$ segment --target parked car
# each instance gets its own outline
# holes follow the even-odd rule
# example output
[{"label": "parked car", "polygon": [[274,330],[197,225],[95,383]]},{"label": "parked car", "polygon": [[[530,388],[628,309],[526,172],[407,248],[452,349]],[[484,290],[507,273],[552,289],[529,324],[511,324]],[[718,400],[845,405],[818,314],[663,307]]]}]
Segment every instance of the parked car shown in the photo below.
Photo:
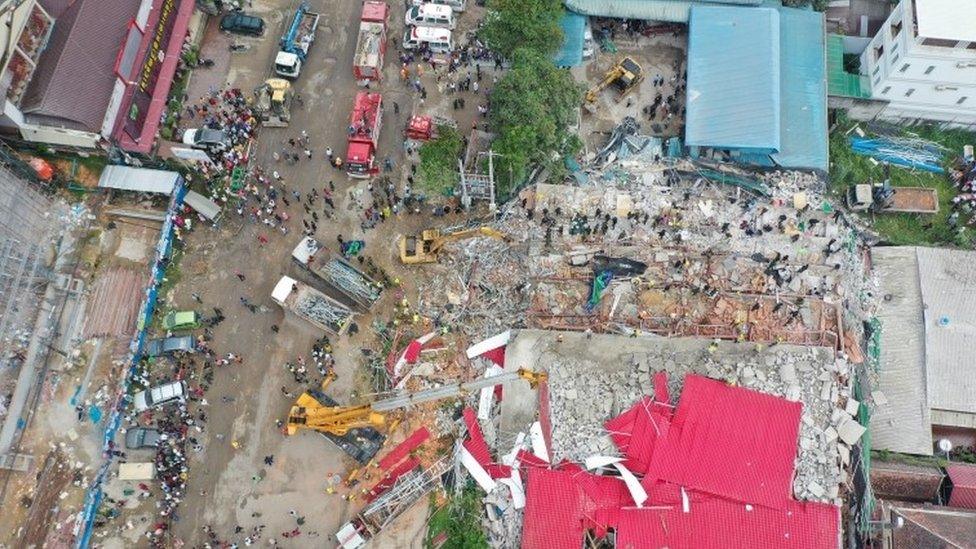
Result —
[{"label": "parked car", "polygon": [[142,412],[147,410],[153,408],[176,402],[184,402],[186,397],[186,385],[184,381],[174,381],[138,392],[133,397],[134,408],[136,412]]},{"label": "parked car", "polygon": [[211,152],[223,152],[231,148],[232,142],[228,133],[222,130],[215,130],[207,128],[202,128],[198,129],[187,129],[183,135],[183,143],[193,148],[205,150]]},{"label": "parked car", "polygon": [[164,316],[162,323],[163,329],[167,331],[190,330],[200,327],[200,317],[198,313],[194,311],[173,311]]},{"label": "parked car", "polygon": [[261,36],[265,29],[265,23],[263,19],[259,17],[247,14],[241,11],[233,11],[222,18],[220,25],[220,30],[226,32],[237,34],[255,36]]},{"label": "parked car", "polygon": [[125,445],[126,449],[156,448],[159,444],[161,440],[161,435],[158,430],[140,427],[132,427],[127,430],[125,438]]},{"label": "parked car", "polygon": [[174,337],[161,338],[150,340],[146,345],[145,352],[146,356],[152,357],[169,354],[176,352],[195,352],[196,348],[196,339],[192,336],[176,336]]}]

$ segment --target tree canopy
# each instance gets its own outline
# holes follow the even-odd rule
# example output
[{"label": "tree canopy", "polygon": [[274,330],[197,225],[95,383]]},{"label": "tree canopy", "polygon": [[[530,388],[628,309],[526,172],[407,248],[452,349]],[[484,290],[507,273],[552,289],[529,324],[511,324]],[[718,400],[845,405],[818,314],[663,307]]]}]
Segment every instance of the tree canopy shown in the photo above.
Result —
[{"label": "tree canopy", "polygon": [[563,41],[563,34],[559,24],[563,11],[562,0],[490,0],[488,7],[490,11],[481,35],[492,50],[510,60],[518,48],[527,48],[543,53],[553,53]]},{"label": "tree canopy", "polygon": [[426,142],[419,148],[420,163],[417,176],[417,186],[428,193],[435,194],[442,194],[455,187],[459,180],[458,167],[458,159],[463,147],[462,138],[456,129],[446,126],[438,126],[438,138]]},{"label": "tree canopy", "polygon": [[492,148],[501,155],[496,172],[503,192],[524,179],[528,166],[532,163],[549,161],[555,153],[573,153],[580,143],[568,130],[575,122],[580,103],[582,90],[568,71],[556,67],[546,54],[521,47],[513,53],[511,69],[499,80],[491,94],[490,124],[498,136]]}]

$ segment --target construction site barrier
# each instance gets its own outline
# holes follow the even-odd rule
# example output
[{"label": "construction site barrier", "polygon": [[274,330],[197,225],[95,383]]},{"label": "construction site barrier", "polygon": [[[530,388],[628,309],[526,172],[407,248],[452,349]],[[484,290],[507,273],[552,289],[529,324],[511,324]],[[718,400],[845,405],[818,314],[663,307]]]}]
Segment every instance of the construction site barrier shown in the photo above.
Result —
[{"label": "construction site barrier", "polygon": [[155,309],[159,288],[162,282],[172,246],[174,227],[173,221],[183,205],[184,198],[187,191],[184,180],[179,178],[174,189],[156,248],[150,279],[138,318],[137,330],[130,344],[130,358],[126,374],[120,382],[115,402],[107,419],[103,440],[103,453],[104,461],[93,479],[86,495],[85,504],[79,523],[75,530],[78,534],[76,548],[87,549],[91,542],[95,518],[103,498],[102,486],[108,475],[114,457],[110,451],[129,401],[128,391],[142,356],[142,351]]}]

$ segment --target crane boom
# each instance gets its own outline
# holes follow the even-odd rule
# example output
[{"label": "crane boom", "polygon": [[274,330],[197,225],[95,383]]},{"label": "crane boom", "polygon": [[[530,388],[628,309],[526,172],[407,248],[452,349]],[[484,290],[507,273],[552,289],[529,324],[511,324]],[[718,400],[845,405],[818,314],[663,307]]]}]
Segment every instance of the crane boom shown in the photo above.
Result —
[{"label": "crane boom", "polygon": [[449,398],[462,394],[466,394],[485,388],[513,381],[521,377],[519,372],[506,372],[501,374],[489,377],[427,389],[418,392],[399,395],[375,402],[371,406],[374,411],[385,412],[408,406]]},{"label": "crane boom", "polygon": [[[521,378],[527,380],[533,388],[548,377],[545,372],[535,372],[523,368],[516,371],[443,386],[391,397],[368,404],[357,406],[325,406],[309,393],[303,393],[292,407],[288,418],[287,429],[288,434],[294,434],[301,429],[310,429],[340,435],[347,433],[350,429],[364,427],[382,427],[385,423],[385,414],[403,407],[450,398],[512,381]],[[334,379],[334,375],[326,378],[323,384],[325,386]]]}]

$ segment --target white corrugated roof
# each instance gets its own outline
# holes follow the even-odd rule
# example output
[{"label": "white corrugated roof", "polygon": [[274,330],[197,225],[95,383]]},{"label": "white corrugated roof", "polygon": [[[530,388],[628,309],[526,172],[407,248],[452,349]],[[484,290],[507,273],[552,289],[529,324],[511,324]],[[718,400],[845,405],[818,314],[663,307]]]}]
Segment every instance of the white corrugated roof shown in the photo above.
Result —
[{"label": "white corrugated roof", "polygon": [[930,408],[976,414],[976,360],[973,353],[976,348],[976,252],[935,248],[918,247],[917,252],[925,330],[925,346],[929,402]]},{"label": "white corrugated roof", "polygon": [[192,190],[186,193],[185,200],[186,204],[202,215],[207,219],[212,221],[220,215],[221,209],[217,204],[208,198]]},{"label": "white corrugated roof", "polygon": [[922,37],[969,42],[976,42],[976,4],[971,0],[915,0],[915,5],[917,28],[918,35]]},{"label": "white corrugated roof", "polygon": [[873,271],[878,275],[883,298],[877,315],[882,321],[880,367],[877,386],[872,389],[884,393],[887,403],[875,408],[870,422],[871,442],[873,448],[914,454],[931,455],[933,450],[930,415],[926,387],[925,348],[922,306],[917,258],[914,247],[879,247],[872,250]]},{"label": "white corrugated roof", "polygon": [[112,165],[104,169],[99,180],[98,187],[143,192],[148,192],[166,194],[171,194],[177,182],[181,177],[179,173],[170,171]]}]

